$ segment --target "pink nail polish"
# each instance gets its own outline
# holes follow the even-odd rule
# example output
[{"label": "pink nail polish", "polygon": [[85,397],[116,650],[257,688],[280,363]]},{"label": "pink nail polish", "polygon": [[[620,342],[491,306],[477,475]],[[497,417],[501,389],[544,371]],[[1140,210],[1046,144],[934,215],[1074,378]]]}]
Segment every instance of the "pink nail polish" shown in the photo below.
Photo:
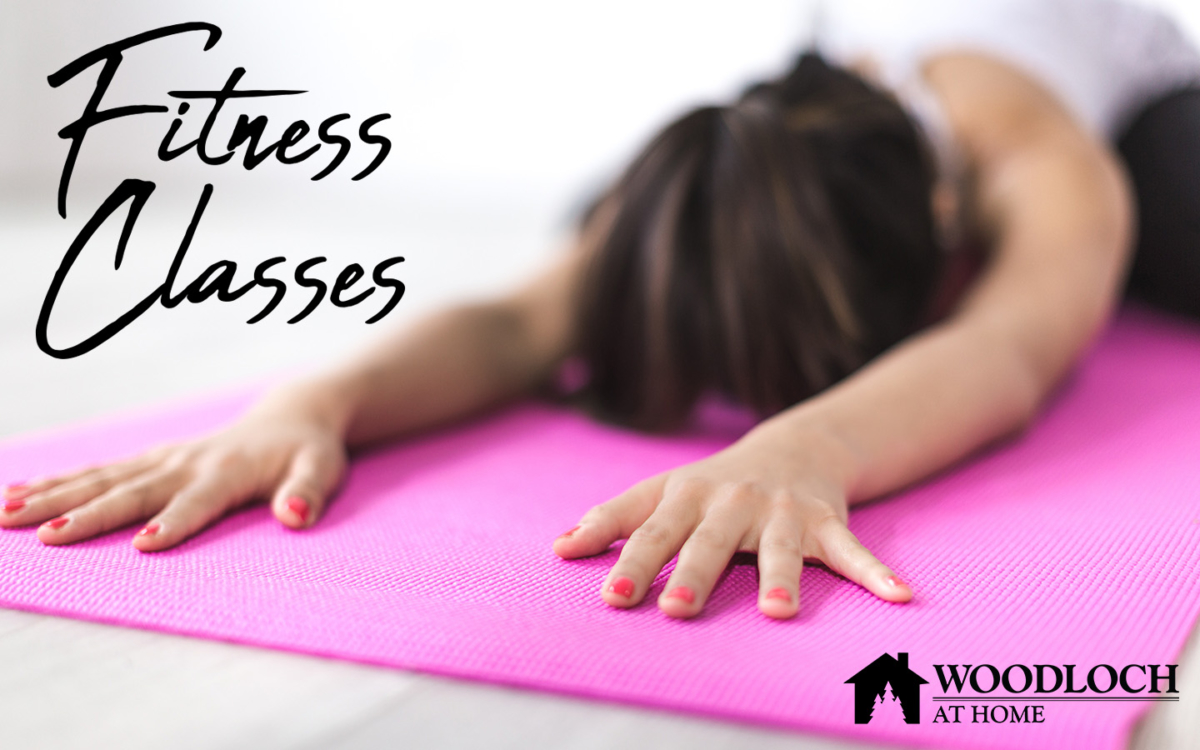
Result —
[{"label": "pink nail polish", "polygon": [[571,529],[561,534],[558,538],[566,538],[571,536],[582,527],[580,525],[576,525]]},{"label": "pink nail polish", "polygon": [[667,598],[674,598],[682,600],[688,603],[693,603],[695,598],[694,593],[688,586],[677,586],[667,593]]},{"label": "pink nail polish", "polygon": [[790,602],[791,598],[790,593],[785,589],[781,587],[775,587],[766,592],[765,597],[767,599],[775,599]]},{"label": "pink nail polish", "polygon": [[4,487],[2,495],[6,498],[16,500],[26,497],[31,491],[27,484],[22,482],[9,484]]},{"label": "pink nail polish", "polygon": [[22,509],[26,504],[25,500],[19,499],[13,499],[5,502],[2,507],[5,513],[13,513]]},{"label": "pink nail polish", "polygon": [[306,500],[298,496],[293,496],[288,498],[285,502],[286,507],[299,517],[301,521],[308,522],[309,506]]},{"label": "pink nail polish", "polygon": [[151,523],[141,529],[137,534],[137,536],[151,536],[157,534],[161,527],[159,523]]},{"label": "pink nail polish", "polygon": [[894,587],[908,587],[908,584],[898,577],[893,574],[886,579],[889,584]]},{"label": "pink nail polish", "polygon": [[44,526],[54,530],[60,529],[68,523],[69,518],[65,517],[58,517],[43,524]]},{"label": "pink nail polish", "polygon": [[634,584],[632,580],[626,577],[619,577],[610,583],[608,587],[608,591],[623,597],[629,598],[633,595],[634,589]]}]

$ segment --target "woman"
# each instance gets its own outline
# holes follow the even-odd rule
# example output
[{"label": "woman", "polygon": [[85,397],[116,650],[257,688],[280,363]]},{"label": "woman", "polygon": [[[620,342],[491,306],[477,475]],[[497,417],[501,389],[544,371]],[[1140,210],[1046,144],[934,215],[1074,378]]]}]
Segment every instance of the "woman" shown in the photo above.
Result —
[{"label": "woman", "polygon": [[[780,619],[797,613],[802,564],[815,559],[887,601],[908,602],[913,590],[858,542],[846,526],[849,506],[901,488],[1024,426],[1112,314],[1133,256],[1136,199],[1142,218],[1132,278],[1135,291],[1174,309],[1195,312],[1200,201],[1200,57],[1162,16],[1122,4],[1061,1],[970,6],[976,16],[955,26],[941,16],[900,45],[879,42],[855,67],[874,84],[811,53],[779,80],[754,86],[729,106],[699,108],[673,123],[655,138],[587,214],[573,249],[527,287],[504,299],[447,310],[323,374],[274,391],[225,431],[114,464],[7,488],[0,524],[43,524],[37,535],[46,544],[69,544],[148,517],[132,543],[147,553],[177,545],[235,506],[266,497],[280,522],[300,530],[316,522],[346,469],[346,448],[415,432],[543,388],[572,357],[587,365],[588,381],[572,397],[600,417],[645,429],[669,429],[685,420],[699,397],[715,391],[754,409],[763,420],[733,445],[707,458],[651,477],[590,511],[552,546],[565,559],[592,555],[628,538],[599,595],[613,607],[636,606],[667,561],[679,558],[657,605],[671,617],[700,613],[721,571],[737,550],[758,552],[761,612]],[[1075,43],[1073,55],[1022,54],[1026,17],[1053,8],[1037,29]],[[1080,93],[1059,73],[1109,67],[1127,79]],[[853,37],[826,39],[829,54],[849,66]],[[1106,130],[1133,122],[1120,142],[1132,181]]]}]

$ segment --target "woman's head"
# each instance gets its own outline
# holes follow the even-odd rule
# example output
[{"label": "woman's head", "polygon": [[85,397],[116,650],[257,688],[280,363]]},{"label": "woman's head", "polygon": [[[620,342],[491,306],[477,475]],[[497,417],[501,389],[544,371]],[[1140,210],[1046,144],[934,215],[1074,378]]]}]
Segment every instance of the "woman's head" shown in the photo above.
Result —
[{"label": "woman's head", "polygon": [[845,70],[827,65],[817,54],[805,53],[785,77],[751,87],[731,106],[697,108],[663,129],[585,217],[585,235],[594,239],[593,256],[583,279],[579,307],[580,353],[591,373],[581,397],[599,417],[646,429],[666,429],[680,424],[705,389],[719,390],[766,416],[830,386],[912,331],[924,312],[940,268],[930,197],[934,178],[933,165],[916,126],[892,97]]}]

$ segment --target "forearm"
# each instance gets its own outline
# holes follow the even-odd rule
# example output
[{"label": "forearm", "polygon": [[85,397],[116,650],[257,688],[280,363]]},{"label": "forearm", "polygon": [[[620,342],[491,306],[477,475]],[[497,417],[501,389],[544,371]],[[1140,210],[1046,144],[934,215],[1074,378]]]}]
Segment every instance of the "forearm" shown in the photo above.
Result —
[{"label": "forearm", "polygon": [[1030,419],[1047,389],[1021,353],[1006,340],[1002,332],[962,323],[950,323],[927,330],[903,343],[839,385],[764,422],[755,431],[760,437],[789,443],[820,455],[818,462],[844,490],[849,503],[868,500],[914,482],[950,464],[982,446],[1023,426]]},{"label": "forearm", "polygon": [[278,408],[301,409],[342,436],[348,445],[355,446],[416,431],[450,421],[522,394],[544,376],[545,365],[532,355],[520,315],[503,303],[460,306],[435,314],[389,337],[335,369],[292,383],[270,394],[258,408],[267,411]]},{"label": "forearm", "polygon": [[432,315],[381,340],[360,355],[335,368],[272,391],[253,411],[270,419],[300,414],[307,422],[321,424],[351,447],[411,433],[442,424],[525,394],[547,380],[572,345],[574,285],[586,256],[577,242],[522,288],[491,302],[463,305]]},{"label": "forearm", "polygon": [[[852,504],[893,491],[941,469],[986,444],[1023,427],[1034,416],[1042,401],[1081,355],[1110,316],[1118,293],[1121,246],[1127,241],[1127,222],[1120,216],[1088,223],[1089,228],[1070,237],[1044,229],[1040,232],[1014,227],[1002,237],[1000,256],[950,320],[914,335],[831,389],[763,423],[762,431],[822,454],[821,463],[832,468]],[[1030,265],[1025,259],[1057,251],[1080,261],[1051,273],[1045,265]],[[1084,250],[1062,252],[1073,245]],[[1069,277],[1074,287],[1059,282]]]}]

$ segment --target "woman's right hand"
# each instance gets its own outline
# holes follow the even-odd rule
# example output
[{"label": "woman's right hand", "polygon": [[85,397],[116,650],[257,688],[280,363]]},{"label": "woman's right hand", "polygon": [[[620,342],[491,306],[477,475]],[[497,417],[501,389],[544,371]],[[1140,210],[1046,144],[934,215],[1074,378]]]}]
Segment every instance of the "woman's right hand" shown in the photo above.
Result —
[{"label": "woman's right hand", "polygon": [[269,499],[276,519],[293,529],[304,529],[316,521],[343,475],[348,461],[340,429],[294,400],[262,404],[230,427],[195,440],[157,447],[131,459],[4,488],[0,527],[39,525],[38,537],[44,544],[71,544],[144,520],[149,520],[133,538],[134,547],[146,552],[170,548],[195,534],[227,512],[253,500]]}]

